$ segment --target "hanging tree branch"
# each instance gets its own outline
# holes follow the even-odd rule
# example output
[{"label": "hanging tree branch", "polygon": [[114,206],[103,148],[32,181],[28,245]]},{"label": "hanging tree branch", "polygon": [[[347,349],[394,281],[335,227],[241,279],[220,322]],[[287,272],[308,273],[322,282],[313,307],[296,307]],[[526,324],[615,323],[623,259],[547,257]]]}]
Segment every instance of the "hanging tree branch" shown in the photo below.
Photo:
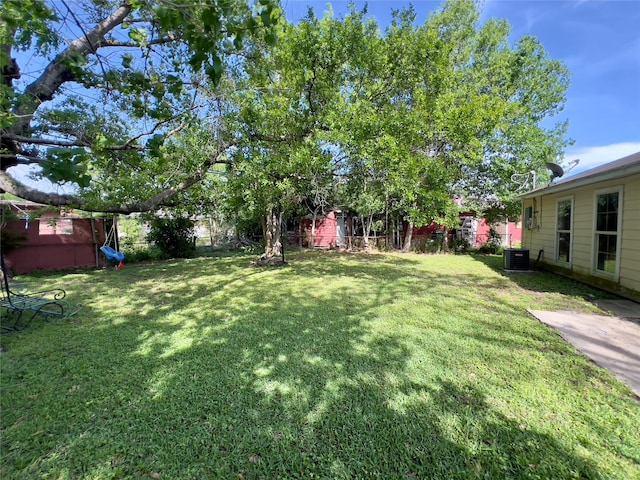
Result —
[{"label": "hanging tree branch", "polygon": [[137,212],[149,211],[171,204],[170,200],[178,194],[186,190],[201,181],[215,164],[228,164],[229,160],[223,158],[227,151],[239,143],[239,139],[233,139],[219,144],[216,150],[193,172],[175,186],[165,189],[141,201],[127,204],[115,205],[111,204],[99,205],[90,204],[86,199],[76,195],[49,193],[45,193],[25,185],[10,176],[5,172],[0,170],[0,190],[37,203],[50,204],[60,206],[70,206],[91,211],[126,214]]}]

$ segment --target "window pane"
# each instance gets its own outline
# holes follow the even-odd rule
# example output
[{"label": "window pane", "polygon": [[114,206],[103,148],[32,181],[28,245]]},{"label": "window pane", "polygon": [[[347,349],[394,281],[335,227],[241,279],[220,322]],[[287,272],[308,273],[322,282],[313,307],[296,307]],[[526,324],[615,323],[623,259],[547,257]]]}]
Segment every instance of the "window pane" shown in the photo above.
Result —
[{"label": "window pane", "polygon": [[605,235],[599,235],[597,236],[598,240],[598,251],[601,252],[606,250],[607,242],[607,236]]},{"label": "window pane", "polygon": [[618,208],[618,192],[608,193],[610,194],[599,195],[597,201],[596,228],[597,231],[617,232]]},{"label": "window pane", "polygon": [[570,260],[570,233],[558,233],[558,261],[569,262]]},{"label": "window pane", "polygon": [[607,195],[600,195],[598,196],[597,205],[597,213],[599,213],[606,212],[607,200]]},{"label": "window pane", "polygon": [[617,248],[617,235],[603,234],[597,234],[597,242],[598,248],[596,260],[597,266],[597,270],[604,271],[610,273],[615,273],[616,269]]},{"label": "window pane", "polygon": [[615,274],[617,266],[617,235],[619,210],[619,192],[613,192],[597,196],[596,231],[604,233],[596,233],[596,240],[597,250],[596,255],[596,269],[605,272]]},{"label": "window pane", "polygon": [[558,202],[558,209],[557,216],[558,214],[557,223],[557,230],[570,230],[571,226],[571,200],[566,201]]},{"label": "window pane", "polygon": [[[616,236],[614,234],[613,236],[609,235],[599,235],[598,244],[598,251],[601,252],[608,253],[615,253],[615,241]],[[612,252],[611,251],[609,246],[613,243],[614,247],[614,251]],[[611,237],[615,238],[614,239],[614,242],[611,242]]]},{"label": "window pane", "polygon": [[73,235],[74,231],[73,226],[73,218],[62,218],[44,217],[39,219],[39,235]]},{"label": "window pane", "polygon": [[610,231],[614,232],[617,231],[617,216],[618,218],[617,212],[609,212],[607,215],[607,227],[606,231]]},{"label": "window pane", "polygon": [[616,260],[615,255],[610,255],[605,253],[599,252],[597,259],[597,269],[605,272],[614,274],[616,266]]}]

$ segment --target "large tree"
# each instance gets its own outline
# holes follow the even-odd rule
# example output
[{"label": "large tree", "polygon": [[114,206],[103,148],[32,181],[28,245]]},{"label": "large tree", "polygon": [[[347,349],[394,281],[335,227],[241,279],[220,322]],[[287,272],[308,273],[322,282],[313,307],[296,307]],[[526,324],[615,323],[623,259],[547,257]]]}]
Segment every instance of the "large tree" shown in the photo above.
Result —
[{"label": "large tree", "polygon": [[506,21],[490,20],[483,24],[479,23],[480,11],[472,0],[451,0],[433,13],[421,27],[413,28],[414,14],[410,9],[398,15],[386,34],[388,52],[401,56],[401,62],[408,66],[395,86],[394,110],[401,128],[395,136],[405,150],[404,161],[396,163],[389,178],[409,222],[409,230],[405,238],[405,250],[409,246],[412,224],[423,224],[432,221],[453,225],[457,223],[457,210],[453,202],[454,195],[481,196],[496,195],[506,207],[514,199],[509,177],[517,171],[543,170],[545,162],[557,157],[567,142],[565,122],[549,122],[563,107],[569,74],[560,62],[550,59],[536,40],[530,37],[519,38],[513,46],[508,41],[509,27]]},{"label": "large tree", "polygon": [[266,255],[279,254],[279,218],[283,211],[292,211],[306,200],[313,210],[327,199],[317,200],[332,190],[333,175],[331,145],[331,138],[335,133],[331,127],[331,119],[343,82],[341,68],[347,60],[344,44],[339,33],[342,23],[328,15],[320,20],[310,11],[308,16],[297,24],[282,25],[278,44],[272,48],[256,44],[244,64],[246,75],[236,79],[232,103],[238,107],[228,124],[235,122],[235,129],[240,140],[229,167],[228,196],[238,215],[259,218],[263,227]]},{"label": "large tree", "polygon": [[[469,0],[451,0],[433,13],[423,25],[415,26],[415,12],[411,9],[394,13],[394,20],[383,36],[374,22],[353,8],[342,20],[334,19],[330,10],[321,21],[311,15],[297,25],[289,25],[278,47],[253,57],[238,100],[241,137],[252,145],[233,161],[233,165],[250,165],[245,178],[263,179],[239,190],[269,200],[260,209],[271,212],[286,190],[290,198],[304,198],[313,187],[314,172],[332,172],[344,195],[338,202],[356,212],[363,220],[363,232],[366,238],[375,217],[389,211],[402,215],[410,224],[405,236],[405,248],[410,247],[412,226],[433,221],[450,226],[458,225],[458,210],[453,200],[454,194],[497,198],[500,203],[508,206],[512,191],[508,187],[512,172],[544,169],[544,163],[558,154],[566,143],[564,123],[547,127],[550,120],[562,107],[569,74],[561,63],[550,59],[534,38],[524,37],[512,45],[508,42],[509,27],[505,21],[492,20],[480,25],[477,5]],[[322,155],[302,155],[298,152],[329,152],[333,161]]]},{"label": "large tree", "polygon": [[[32,0],[21,12],[19,0],[6,0],[2,5],[2,40],[13,49],[30,48],[44,61],[33,67],[42,73],[34,79],[18,79],[21,56],[13,63],[11,49],[2,50],[2,139],[0,189],[32,200],[116,212],[147,210],[176,203],[207,204],[210,187],[220,186],[234,214],[264,217],[265,236],[281,210],[314,197],[314,191],[342,191],[347,196],[335,202],[350,206],[368,219],[389,210],[405,216],[411,225],[437,221],[453,225],[458,219],[452,196],[458,192],[474,198],[494,194],[504,206],[510,201],[509,178],[515,172],[544,169],[545,162],[556,157],[566,143],[566,124],[549,122],[562,108],[569,75],[562,64],[549,58],[535,38],[525,37],[510,44],[508,23],[494,19],[480,25],[478,5],[471,0],[449,0],[418,27],[413,10],[400,11],[383,35],[374,21],[353,8],[343,19],[335,19],[330,11],[320,20],[312,14],[294,26],[280,20],[278,28],[282,41],[272,46],[276,32],[272,24],[278,15],[272,1],[260,0],[259,5],[216,0],[193,3],[159,0],[116,4],[94,1],[81,15],[61,0],[50,9],[40,0]],[[43,194],[19,184],[6,173],[14,165],[36,163],[50,180],[75,180],[79,194],[71,196]],[[76,39],[66,43],[54,32],[61,31],[64,17]],[[225,165],[224,179],[212,166]]]},{"label": "large tree", "polygon": [[[248,41],[260,37],[272,44],[275,40],[273,26],[279,15],[276,0],[260,0],[255,5],[245,1],[205,0],[199,2],[158,0],[91,1],[79,2],[32,0],[5,0],[0,7],[0,66],[2,77],[0,88],[0,190],[31,200],[58,205],[73,205],[88,209],[125,213],[152,209],[170,202],[171,198],[202,180],[213,164],[224,159],[237,140],[214,119],[221,117],[219,84],[225,67],[238,61]],[[37,165],[42,176],[54,182],[71,182],[77,187],[74,195],[59,195],[40,192],[19,182],[7,172],[18,165]],[[171,140],[176,133],[198,124],[208,125],[206,146],[194,155],[175,156],[184,142]],[[208,93],[202,97],[203,86]]]}]

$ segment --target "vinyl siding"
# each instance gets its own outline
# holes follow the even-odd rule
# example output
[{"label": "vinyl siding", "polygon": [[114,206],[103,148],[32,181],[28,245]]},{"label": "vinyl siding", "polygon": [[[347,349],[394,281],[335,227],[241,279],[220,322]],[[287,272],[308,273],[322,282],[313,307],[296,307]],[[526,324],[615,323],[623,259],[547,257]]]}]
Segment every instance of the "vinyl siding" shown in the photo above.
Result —
[{"label": "vinyl siding", "polygon": [[622,252],[620,274],[620,284],[625,287],[640,292],[640,174],[625,180],[624,205],[624,212],[622,230],[622,244],[621,248]]},{"label": "vinyl siding", "polygon": [[591,255],[593,240],[593,236],[592,232],[593,226],[593,210],[594,204],[593,191],[579,191],[575,193],[574,212],[573,251],[573,268],[585,274],[590,273],[591,267]]},{"label": "vinyl siding", "polygon": [[[541,195],[531,199],[524,199],[523,208],[535,205],[534,209],[539,211],[536,218],[538,227],[523,230],[523,248],[529,248],[532,261],[537,258],[540,249],[544,249],[544,255],[540,261],[550,266],[562,268],[565,273],[576,274],[583,280],[586,275],[635,291],[640,297],[640,175],[636,174],[627,178],[597,183],[577,189],[554,194]],[[622,186],[622,225],[620,249],[619,254],[620,258],[619,277],[617,282],[611,282],[611,278],[603,277],[592,270],[594,251],[594,207],[595,191]],[[557,200],[573,196],[572,227],[572,260],[570,265],[556,261],[556,216]]]}]

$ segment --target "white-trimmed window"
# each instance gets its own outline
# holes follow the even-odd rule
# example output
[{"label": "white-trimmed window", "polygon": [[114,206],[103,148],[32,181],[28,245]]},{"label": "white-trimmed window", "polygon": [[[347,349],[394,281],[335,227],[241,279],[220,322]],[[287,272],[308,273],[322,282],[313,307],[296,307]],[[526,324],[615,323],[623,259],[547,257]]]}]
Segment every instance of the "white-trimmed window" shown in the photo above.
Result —
[{"label": "white-trimmed window", "polygon": [[622,220],[622,187],[611,188],[611,189],[596,191],[595,196],[594,243],[594,272],[613,277],[616,281],[619,275],[620,255],[620,247]]},{"label": "white-trimmed window", "polygon": [[572,236],[573,214],[573,197],[569,197],[557,200],[556,217],[556,262],[561,263],[570,264],[572,256]]},{"label": "white-trimmed window", "polygon": [[57,217],[43,217],[39,220],[39,235],[74,235],[73,218]]}]

